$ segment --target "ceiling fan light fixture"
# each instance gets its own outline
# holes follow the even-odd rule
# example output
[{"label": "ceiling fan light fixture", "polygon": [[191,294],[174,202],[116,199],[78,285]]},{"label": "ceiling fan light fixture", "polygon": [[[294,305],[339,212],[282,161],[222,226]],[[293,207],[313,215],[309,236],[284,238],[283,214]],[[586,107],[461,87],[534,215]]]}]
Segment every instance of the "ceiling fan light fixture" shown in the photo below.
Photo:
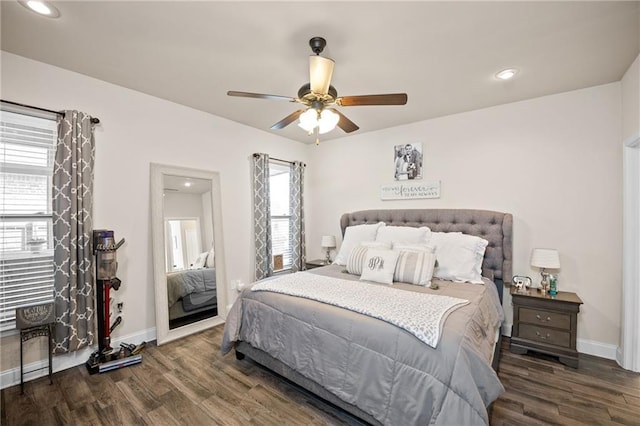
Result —
[{"label": "ceiling fan light fixture", "polygon": [[317,127],[318,131],[318,134],[323,134],[329,132],[335,128],[340,119],[339,115],[330,110],[324,109],[319,113],[316,109],[310,108],[300,115],[298,126],[306,131],[307,133],[312,134]]},{"label": "ceiling fan light fixture", "polygon": [[59,10],[48,1],[34,0],[19,0],[20,4],[29,10],[42,16],[53,18],[59,18],[60,14]]},{"label": "ceiling fan light fixture", "polygon": [[375,106],[388,105],[405,105],[407,101],[407,93],[393,93],[338,97],[338,92],[331,84],[333,70],[335,63],[332,59],[320,56],[326,44],[326,40],[321,37],[314,37],[308,42],[314,54],[309,58],[309,82],[300,87],[297,98],[248,92],[234,91],[228,91],[227,96],[277,100],[300,103],[305,106],[293,112],[271,126],[271,130],[281,130],[297,121],[298,126],[303,129],[310,135],[316,135],[316,144],[320,143],[318,135],[329,132],[338,127],[347,134],[356,131],[360,128],[341,112],[333,107],[334,105],[342,107],[371,105]]},{"label": "ceiling fan light fixture", "polygon": [[328,58],[317,56],[310,56],[310,90],[314,93],[323,95],[328,93],[332,76],[334,65],[334,61]]},{"label": "ceiling fan light fixture", "polygon": [[339,116],[332,111],[325,109],[321,113],[320,122],[318,122],[319,130],[319,134],[323,134],[333,130],[336,126],[339,120]]},{"label": "ceiling fan light fixture", "polygon": [[505,69],[499,72],[495,75],[497,79],[504,80],[508,80],[512,78],[517,74],[518,70],[514,68],[508,68],[510,69]]},{"label": "ceiling fan light fixture", "polygon": [[300,127],[309,133],[313,132],[314,128],[318,126],[318,115],[316,109],[310,108],[300,115],[299,120],[298,126]]}]

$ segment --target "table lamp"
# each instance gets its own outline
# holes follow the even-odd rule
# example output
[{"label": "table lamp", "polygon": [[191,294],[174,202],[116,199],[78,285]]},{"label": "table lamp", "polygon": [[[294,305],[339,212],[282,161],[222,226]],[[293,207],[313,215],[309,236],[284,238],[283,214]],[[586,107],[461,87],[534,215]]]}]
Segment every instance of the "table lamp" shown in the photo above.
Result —
[{"label": "table lamp", "polygon": [[327,265],[331,263],[330,253],[332,248],[333,250],[336,246],[336,241],[335,236],[323,236],[321,240],[321,245],[323,249],[325,249],[326,253],[325,257],[324,262]]},{"label": "table lamp", "polygon": [[547,292],[549,284],[548,277],[549,273],[544,270],[547,269],[559,269],[560,267],[559,254],[557,250],[553,249],[534,248],[532,251],[530,264],[533,267],[541,268],[541,273],[542,279],[540,284],[543,294]]}]

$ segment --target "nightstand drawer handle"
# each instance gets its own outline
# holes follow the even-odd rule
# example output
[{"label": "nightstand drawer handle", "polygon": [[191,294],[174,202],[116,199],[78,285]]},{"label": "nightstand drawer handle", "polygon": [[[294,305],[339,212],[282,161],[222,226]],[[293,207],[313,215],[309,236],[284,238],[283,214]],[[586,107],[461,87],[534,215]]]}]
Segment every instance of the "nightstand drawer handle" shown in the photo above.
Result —
[{"label": "nightstand drawer handle", "polygon": [[551,337],[549,333],[546,334],[546,336],[542,336],[539,331],[536,331],[536,335],[540,338],[542,339],[546,339]]},{"label": "nightstand drawer handle", "polygon": [[536,316],[536,317],[538,320],[543,321],[547,321],[547,322],[551,321],[551,317],[547,316],[546,320],[542,318],[538,313]]}]

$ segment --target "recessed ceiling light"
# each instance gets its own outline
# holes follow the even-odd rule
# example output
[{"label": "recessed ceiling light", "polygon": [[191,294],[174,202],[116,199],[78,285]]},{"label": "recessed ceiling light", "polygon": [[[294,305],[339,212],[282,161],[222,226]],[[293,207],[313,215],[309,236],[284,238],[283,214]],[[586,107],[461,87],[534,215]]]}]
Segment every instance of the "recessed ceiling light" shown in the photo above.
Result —
[{"label": "recessed ceiling light", "polygon": [[184,183],[184,186],[187,187],[191,187],[192,185],[192,183],[188,181]]},{"label": "recessed ceiling light", "polygon": [[19,0],[19,3],[31,11],[36,13],[42,16],[53,18],[57,18],[60,16],[60,12],[50,2],[41,0]]},{"label": "recessed ceiling light", "polygon": [[512,78],[517,74],[518,70],[514,68],[509,68],[511,69],[506,69],[499,72],[496,75],[497,78],[503,80],[508,80]]}]

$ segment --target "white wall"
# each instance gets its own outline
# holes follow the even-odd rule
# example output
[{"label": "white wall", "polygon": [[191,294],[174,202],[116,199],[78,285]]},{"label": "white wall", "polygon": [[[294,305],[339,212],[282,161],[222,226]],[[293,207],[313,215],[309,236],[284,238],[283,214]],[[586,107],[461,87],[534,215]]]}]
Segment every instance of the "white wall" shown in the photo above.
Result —
[{"label": "white wall", "polygon": [[[55,110],[76,108],[102,120],[95,132],[96,145],[94,227],[114,230],[117,239],[126,238],[126,244],[118,251],[119,271],[123,284],[115,296],[124,302],[123,322],[114,332],[114,337],[155,333],[155,308],[151,250],[149,180],[151,162],[216,171],[220,172],[224,241],[228,282],[236,278],[248,283],[253,277],[253,239],[250,155],[255,152],[267,152],[276,158],[307,161],[308,146],[173,103],[1,51],[1,86],[3,99]],[[16,335],[2,339],[0,371],[5,371],[19,366],[18,340]],[[39,343],[42,339],[33,339],[26,350],[26,363],[44,358],[44,346]],[[62,363],[61,357],[56,357],[55,362]]]},{"label": "white wall", "polygon": [[626,72],[621,81],[622,89],[622,141],[627,141],[632,138],[637,137],[640,133],[640,54]]},{"label": "white wall", "polygon": [[[558,248],[561,258],[560,289],[577,292],[584,302],[579,317],[578,337],[584,351],[594,352],[605,351],[607,357],[613,357],[618,343],[621,288],[622,205],[620,83],[607,85],[464,113],[320,143],[311,157],[308,169],[308,218],[314,229],[306,244],[311,257],[321,257],[320,236],[324,234],[340,235],[339,218],[343,212],[374,208],[472,208],[511,212],[514,217],[514,274],[530,275],[537,283],[541,276],[529,266],[530,250],[535,247]],[[405,143],[423,143],[424,180],[441,180],[441,199],[398,201],[380,201],[380,185],[393,183],[393,145]],[[511,324],[510,296],[504,299],[507,319]]]}]

